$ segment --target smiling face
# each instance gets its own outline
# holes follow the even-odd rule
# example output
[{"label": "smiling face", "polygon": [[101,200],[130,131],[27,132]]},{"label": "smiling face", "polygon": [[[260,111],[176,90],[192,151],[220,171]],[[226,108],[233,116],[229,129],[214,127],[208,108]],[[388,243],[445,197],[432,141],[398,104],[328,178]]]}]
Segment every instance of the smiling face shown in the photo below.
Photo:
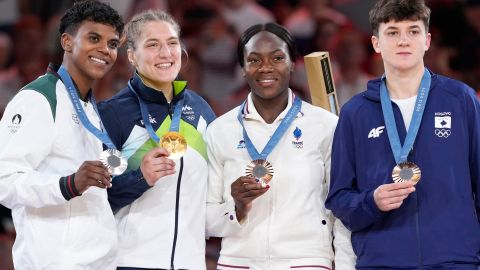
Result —
[{"label": "smiling face", "polygon": [[424,23],[420,20],[412,21],[408,20],[402,21],[394,21],[392,20],[386,23],[380,23],[378,31],[378,36],[372,36],[372,45],[376,52],[381,54],[386,71],[405,71],[424,68],[423,58],[430,45],[431,37],[430,33],[426,33],[426,29]]},{"label": "smiling face", "polygon": [[150,86],[159,90],[172,90],[172,83],[179,73],[181,66],[181,48],[178,33],[170,23],[163,21],[150,21],[141,26],[141,32],[134,42],[136,46],[128,49],[128,57],[145,83]]},{"label": "smiling face", "polygon": [[287,95],[288,92],[290,76],[293,70],[294,64],[289,56],[287,44],[275,34],[265,31],[261,31],[253,36],[246,44],[244,50],[244,65],[243,69],[245,73],[245,77],[251,89],[253,99],[272,100],[279,98],[283,95]]},{"label": "smiling face", "polygon": [[113,26],[100,23],[96,23],[91,21],[84,21],[79,26],[75,33],[63,33],[61,38],[62,46],[65,51],[64,63],[70,75],[77,85],[82,90],[88,90],[91,86],[94,80],[101,78],[110,70],[117,58],[117,51],[119,44],[119,34]]}]

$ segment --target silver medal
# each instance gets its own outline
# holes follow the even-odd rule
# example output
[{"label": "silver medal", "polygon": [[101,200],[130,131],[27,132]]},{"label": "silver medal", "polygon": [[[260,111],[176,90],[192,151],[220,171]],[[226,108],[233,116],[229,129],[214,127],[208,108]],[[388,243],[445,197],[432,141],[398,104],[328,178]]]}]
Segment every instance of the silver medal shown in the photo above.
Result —
[{"label": "silver medal", "polygon": [[100,160],[108,170],[110,174],[115,176],[118,175],[122,174],[127,168],[128,164],[125,158],[122,157],[121,152],[115,149],[106,149],[108,150],[103,151],[100,157]]}]

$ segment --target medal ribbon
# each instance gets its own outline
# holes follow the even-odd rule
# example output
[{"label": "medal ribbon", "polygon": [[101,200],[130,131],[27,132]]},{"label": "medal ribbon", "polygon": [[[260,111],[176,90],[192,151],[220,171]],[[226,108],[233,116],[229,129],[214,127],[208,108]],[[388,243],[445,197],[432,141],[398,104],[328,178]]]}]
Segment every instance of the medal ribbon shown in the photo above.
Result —
[{"label": "medal ribbon", "polygon": [[[149,137],[157,143],[159,143],[160,139],[154,130],[149,120],[149,116],[148,109],[146,104],[136,92],[133,87],[129,80],[128,85],[129,89],[134,93],[138,100],[142,116],[143,121],[149,135]],[[180,122],[182,109],[184,103],[184,99],[182,97],[175,106],[174,113],[171,119],[172,119],[169,131],[175,132],[179,131]]]},{"label": "medal ribbon", "polygon": [[267,156],[272,152],[274,148],[278,143],[280,139],[286,131],[293,121],[301,108],[301,99],[295,96],[293,103],[291,107],[282,121],[273,134],[270,139],[265,146],[261,153],[256,149],[249,137],[246,131],[243,121],[243,111],[247,101],[244,102],[239,111],[237,118],[241,125],[243,129],[243,135],[246,147],[249,154],[252,160],[263,159],[261,160],[266,160]]},{"label": "medal ribbon", "polygon": [[413,145],[418,132],[426,104],[430,88],[431,80],[431,76],[428,70],[425,68],[421,81],[416,101],[411,123],[408,129],[408,131],[402,148],[396,125],[391,102],[386,85],[385,76],[382,77],[382,82],[380,88],[380,94],[382,110],[385,121],[386,128],[390,144],[395,160],[397,164],[407,161],[408,155]]},{"label": "medal ribbon", "polygon": [[[60,76],[66,88],[73,105],[84,127],[96,137],[102,141],[109,149],[116,149],[116,147],[110,138],[108,134],[105,130],[99,116],[100,122],[101,130],[95,127],[89,120],[81,104],[77,91],[71,78],[68,72],[62,65],[57,72]],[[90,95],[90,101],[94,109],[99,117],[98,109],[96,105],[96,101],[92,92]]]}]

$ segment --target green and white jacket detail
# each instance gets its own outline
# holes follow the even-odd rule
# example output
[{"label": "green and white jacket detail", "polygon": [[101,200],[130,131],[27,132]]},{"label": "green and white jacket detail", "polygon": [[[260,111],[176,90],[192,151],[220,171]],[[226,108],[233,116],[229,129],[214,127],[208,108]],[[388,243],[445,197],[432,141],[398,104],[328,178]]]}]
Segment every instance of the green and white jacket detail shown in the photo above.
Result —
[{"label": "green and white jacket detail", "polygon": [[[145,85],[136,72],[130,82],[135,94],[127,87],[110,99],[99,104],[99,109],[104,125],[117,149],[121,149],[123,155],[128,161],[128,168],[125,173],[113,179],[113,187],[108,190],[110,204],[114,210],[118,226],[119,240],[119,266],[153,269],[205,269],[205,217],[208,168],[206,146],[203,136],[207,126],[216,117],[207,102],[193,91],[188,89],[186,81],[173,81],[174,97],[169,104],[162,93]],[[175,159],[175,174],[165,176],[158,180],[153,187],[148,186],[139,167],[144,155],[159,145],[150,138],[144,123],[136,93],[146,105],[149,116],[148,120],[157,136],[161,138],[170,128],[173,111],[177,104],[183,101],[179,131],[187,141],[188,147],[183,159]]]},{"label": "green and white jacket detail", "polygon": [[[55,72],[51,65],[48,72],[23,88],[8,104],[0,124],[0,203],[12,210],[12,215],[17,235],[13,250],[14,265],[16,270],[47,269],[91,270],[116,269],[116,255],[117,235],[114,217],[107,200],[107,191],[99,188],[91,187],[81,195],[67,201],[60,190],[59,179],[76,172],[85,160],[98,160],[102,149],[102,142],[84,128],[77,115],[63,83]],[[86,115],[95,126],[99,127],[100,121],[91,103],[82,101]]]}]

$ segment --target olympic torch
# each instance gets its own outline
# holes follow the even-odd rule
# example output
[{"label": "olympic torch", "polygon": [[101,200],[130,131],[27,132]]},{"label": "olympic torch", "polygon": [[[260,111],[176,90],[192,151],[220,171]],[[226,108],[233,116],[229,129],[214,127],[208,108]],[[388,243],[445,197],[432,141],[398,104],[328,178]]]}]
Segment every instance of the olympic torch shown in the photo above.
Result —
[{"label": "olympic torch", "polygon": [[304,60],[307,74],[307,78],[313,105],[319,106],[337,115],[339,114],[339,109],[332,72],[331,64],[328,52],[322,52],[314,52],[304,56]]}]

